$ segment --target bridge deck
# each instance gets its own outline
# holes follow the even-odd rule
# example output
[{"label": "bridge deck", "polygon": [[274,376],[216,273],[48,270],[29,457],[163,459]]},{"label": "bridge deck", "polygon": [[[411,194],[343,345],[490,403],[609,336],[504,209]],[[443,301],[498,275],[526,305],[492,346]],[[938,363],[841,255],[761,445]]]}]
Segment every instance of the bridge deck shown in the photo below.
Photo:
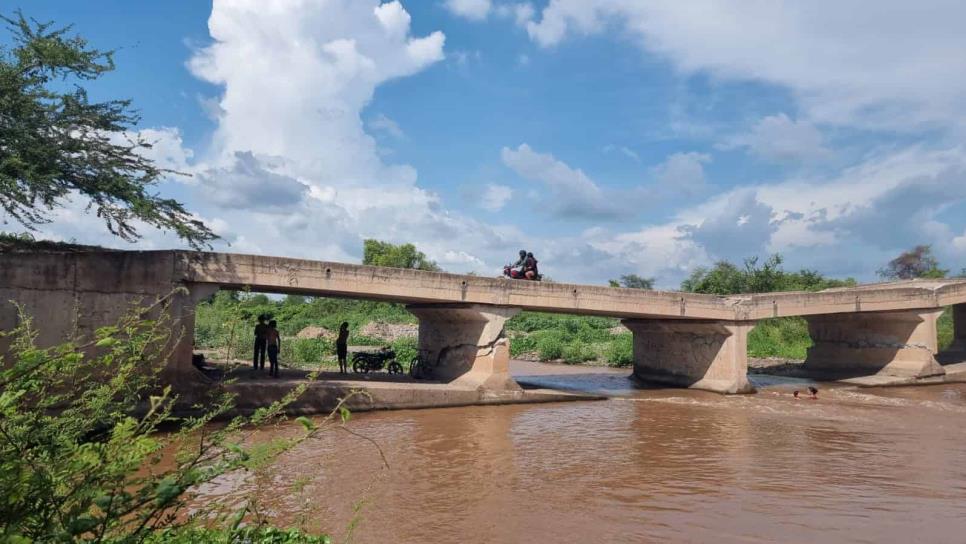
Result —
[{"label": "bridge deck", "polygon": [[175,280],[188,283],[215,284],[222,287],[249,287],[256,291],[352,297],[410,303],[474,303],[517,307],[527,310],[633,318],[752,320],[775,317],[942,307],[966,302],[966,279],[902,281],[812,292],[782,292],[723,297],[690,293],[657,291],[559,283],[526,281],[275,257],[221,253],[175,251],[173,260]]}]

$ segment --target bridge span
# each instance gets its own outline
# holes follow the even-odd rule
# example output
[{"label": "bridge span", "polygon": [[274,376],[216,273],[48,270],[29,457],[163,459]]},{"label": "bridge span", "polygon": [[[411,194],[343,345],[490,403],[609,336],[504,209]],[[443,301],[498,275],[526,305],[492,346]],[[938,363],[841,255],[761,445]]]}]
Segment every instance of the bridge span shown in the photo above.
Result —
[{"label": "bridge span", "polygon": [[904,281],[813,292],[766,293],[723,297],[709,295],[503,279],[275,257],[208,252],[87,250],[3,253],[0,257],[0,330],[16,325],[17,313],[8,300],[21,302],[42,327],[40,342],[53,343],[75,330],[82,334],[115,321],[133,299],[163,296],[176,287],[185,287],[188,293],[177,295],[169,309],[184,331],[168,365],[165,379],[177,385],[189,387],[196,373],[191,365],[195,305],[222,288],[247,288],[261,292],[358,298],[404,303],[419,320],[419,348],[437,362],[439,377],[459,385],[493,391],[519,388],[508,373],[509,347],[503,323],[521,310],[619,317],[634,337],[634,375],[643,380],[726,393],[752,392],[747,376],[746,340],[758,319],[801,315],[807,320],[814,345],[809,349],[805,367],[823,375],[880,375],[915,378],[941,376],[945,370],[937,362],[937,319],[947,305],[953,307],[955,338],[952,349],[966,351],[966,279]]}]

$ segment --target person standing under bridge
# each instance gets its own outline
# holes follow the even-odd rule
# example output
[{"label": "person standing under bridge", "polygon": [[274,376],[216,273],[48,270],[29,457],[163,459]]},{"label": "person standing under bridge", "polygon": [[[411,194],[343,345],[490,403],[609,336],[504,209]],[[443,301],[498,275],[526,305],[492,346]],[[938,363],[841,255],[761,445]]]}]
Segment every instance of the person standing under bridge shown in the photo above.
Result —
[{"label": "person standing under bridge", "polygon": [[266,333],[267,354],[270,362],[270,376],[277,378],[279,377],[279,366],[278,357],[280,350],[280,334],[277,328],[277,321],[271,320],[268,325]]},{"label": "person standing under bridge", "polygon": [[266,315],[258,315],[258,323],[254,329],[254,345],[253,366],[254,372],[264,368],[266,353],[266,335],[268,327],[265,322],[266,320]]},{"label": "person standing under bridge", "polygon": [[348,322],[343,322],[341,324],[336,342],[336,348],[340,371],[339,372],[343,374],[348,372],[347,359],[347,342],[349,334],[349,326]]}]

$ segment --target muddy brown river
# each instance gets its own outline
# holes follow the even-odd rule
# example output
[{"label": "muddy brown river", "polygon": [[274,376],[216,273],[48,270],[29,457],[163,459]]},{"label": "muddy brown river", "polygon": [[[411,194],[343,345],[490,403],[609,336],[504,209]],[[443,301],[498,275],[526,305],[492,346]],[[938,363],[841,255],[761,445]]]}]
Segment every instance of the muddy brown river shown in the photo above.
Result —
[{"label": "muddy brown river", "polygon": [[384,469],[377,449],[365,439],[335,430],[284,455],[265,475],[228,479],[204,490],[206,500],[235,501],[254,495],[261,509],[282,524],[296,524],[358,543],[423,542],[628,542],[801,543],[966,542],[966,388],[964,384],[887,389],[821,388],[818,400],[795,400],[790,393],[807,382],[754,377],[761,389],[757,395],[723,396],[685,390],[639,390],[631,387],[625,373],[521,363],[515,370],[521,380],[538,385],[605,392],[612,397],[604,401],[364,413],[353,416],[350,429],[379,443],[391,467]]}]

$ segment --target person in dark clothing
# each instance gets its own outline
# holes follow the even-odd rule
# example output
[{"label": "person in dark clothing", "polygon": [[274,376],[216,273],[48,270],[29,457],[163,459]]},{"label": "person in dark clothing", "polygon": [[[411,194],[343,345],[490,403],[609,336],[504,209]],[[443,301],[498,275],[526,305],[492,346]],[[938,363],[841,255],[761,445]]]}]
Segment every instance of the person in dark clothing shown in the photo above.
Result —
[{"label": "person in dark clothing", "polygon": [[270,376],[279,377],[279,369],[278,356],[280,349],[280,334],[277,328],[277,321],[271,320],[268,325],[266,335],[267,353],[270,363]]},{"label": "person in dark clothing", "polygon": [[519,252],[519,258],[511,267],[511,269],[517,270],[522,276],[525,271],[525,267],[527,256],[527,252],[521,249]]},{"label": "person in dark clothing", "polygon": [[347,360],[347,341],[349,334],[349,325],[347,322],[343,322],[340,327],[336,343],[336,348],[340,371],[340,373],[348,373]]},{"label": "person in dark clothing", "polygon": [[527,252],[523,267],[524,274],[527,279],[533,280],[539,277],[538,266],[538,262],[534,257],[532,252]]},{"label": "person in dark clothing", "polygon": [[266,334],[269,326],[265,324],[266,316],[261,314],[258,318],[258,323],[254,329],[254,346],[253,367],[255,371],[264,368],[266,353]]}]

